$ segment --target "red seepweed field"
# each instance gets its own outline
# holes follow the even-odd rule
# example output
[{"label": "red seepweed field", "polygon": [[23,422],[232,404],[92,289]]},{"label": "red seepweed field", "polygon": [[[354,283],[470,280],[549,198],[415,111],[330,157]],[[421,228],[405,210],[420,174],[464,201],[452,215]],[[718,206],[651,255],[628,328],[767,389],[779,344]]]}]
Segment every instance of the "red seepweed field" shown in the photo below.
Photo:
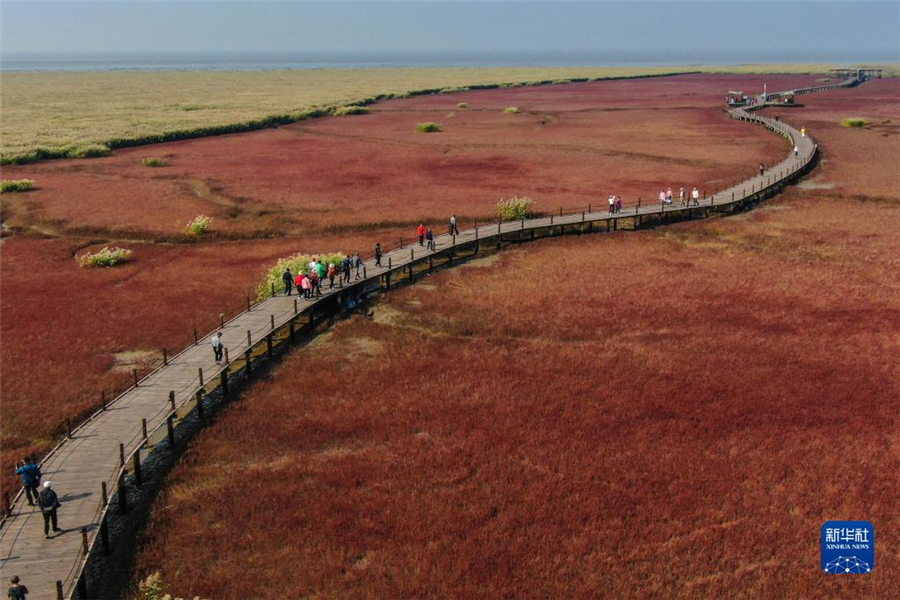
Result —
[{"label": "red seepweed field", "polygon": [[[172,594],[208,597],[314,597],[891,598],[900,587],[900,516],[895,507],[900,491],[900,373],[896,366],[900,308],[898,211],[900,88],[894,79],[843,91],[803,97],[804,107],[774,113],[806,126],[822,146],[822,164],[802,183],[748,214],[640,231],[542,241],[486,257],[391,293],[373,307],[371,318],[356,315],[292,354],[201,433],[171,476],[154,508],[136,562],[136,579],[158,570]],[[865,576],[829,576],[819,570],[819,527],[831,519],[870,520],[876,531],[876,570]],[[860,115],[870,123],[861,129],[840,128],[839,119]]]},{"label": "red seepweed field", "polygon": [[[111,392],[130,381],[130,369],[190,342],[193,328],[211,329],[221,313],[239,307],[265,271],[277,258],[297,252],[370,252],[375,240],[391,246],[422,221],[441,229],[454,211],[464,225],[472,218],[491,219],[497,199],[516,195],[533,197],[540,212],[604,201],[613,192],[629,201],[656,195],[661,185],[714,187],[751,174],[759,160],[774,162],[785,153],[785,142],[761,129],[734,122],[722,113],[722,95],[729,89],[796,86],[815,80],[809,76],[690,76],[478,91],[395,100],[374,105],[369,115],[319,119],[276,129],[121,150],[106,158],[51,161],[3,168],[3,178],[35,180],[33,191],[2,195],[5,233],[0,265],[3,283],[0,363],[4,412],[0,461],[7,465],[29,452],[45,453],[67,417],[77,420],[99,406],[101,391]],[[73,256],[113,244],[134,250],[133,262],[108,270],[78,268]],[[214,218],[210,235],[198,240],[183,233],[187,222],[200,213]],[[416,123],[439,121],[444,131],[432,135],[414,132]],[[168,158],[167,167],[149,168],[140,163],[145,156]],[[5,490],[17,485],[6,469],[0,479]],[[502,110],[514,104],[520,112],[509,115]]]}]

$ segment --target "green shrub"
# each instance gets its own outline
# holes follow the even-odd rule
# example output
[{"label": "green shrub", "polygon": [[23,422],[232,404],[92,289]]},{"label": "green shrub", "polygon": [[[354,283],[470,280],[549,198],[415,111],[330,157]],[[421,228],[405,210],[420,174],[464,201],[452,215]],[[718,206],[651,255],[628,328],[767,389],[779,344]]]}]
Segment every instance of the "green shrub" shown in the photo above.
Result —
[{"label": "green shrub", "polygon": [[439,124],[434,122],[424,122],[416,125],[416,131],[424,133],[441,132],[441,128]]},{"label": "green shrub", "polygon": [[445,94],[462,92],[469,91],[469,87],[462,86],[464,87],[451,87],[441,88],[439,91],[440,94]]},{"label": "green shrub", "polygon": [[102,144],[93,144],[95,145],[77,146],[69,149],[65,156],[68,158],[92,158],[108,156],[111,152],[110,148]]},{"label": "green shrub", "polygon": [[116,247],[105,247],[95,253],[86,253],[76,258],[77,263],[82,267],[90,266],[95,267],[111,267],[129,260],[132,254],[132,250]]},{"label": "green shrub", "polygon": [[[294,276],[301,273],[309,274],[309,264],[313,255],[299,253],[294,255],[280,259],[267,271],[264,279],[257,285],[256,292],[257,300],[262,301],[270,296],[274,283],[276,293],[282,293],[285,289],[282,277],[285,269],[289,268]],[[328,253],[315,255],[326,267],[330,264],[334,264],[339,272],[341,262],[346,255],[332,252]]]},{"label": "green shrub", "polygon": [[465,102],[461,102],[457,104],[457,106],[459,109],[463,109],[468,108],[468,103]]},{"label": "green shrub", "polygon": [[860,128],[866,126],[866,121],[861,118],[845,118],[840,121],[841,126],[846,127]]},{"label": "green shrub", "polygon": [[22,192],[29,189],[33,186],[34,180],[22,179],[20,180],[0,180],[0,193]]},{"label": "green shrub", "polygon": [[163,600],[166,596],[164,589],[164,583],[158,570],[139,583],[140,600]]},{"label": "green shrub", "polygon": [[504,109],[504,113],[511,114],[519,113],[518,112],[518,108],[516,107],[508,107]]},{"label": "green shrub", "polygon": [[200,235],[204,233],[208,230],[213,219],[204,215],[199,215],[186,225],[186,233],[193,235]]},{"label": "green shrub", "polygon": [[168,159],[164,158],[146,157],[141,160],[142,165],[149,167],[163,167],[169,165]]},{"label": "green shrub", "polygon": [[357,115],[366,114],[370,111],[368,108],[364,106],[350,105],[352,106],[345,106],[339,107],[334,109],[333,114],[335,116]]},{"label": "green shrub", "polygon": [[522,220],[528,218],[531,214],[533,205],[533,201],[529,198],[525,197],[520,198],[516,196],[511,198],[499,200],[496,205],[496,213],[499,218],[504,221]]}]

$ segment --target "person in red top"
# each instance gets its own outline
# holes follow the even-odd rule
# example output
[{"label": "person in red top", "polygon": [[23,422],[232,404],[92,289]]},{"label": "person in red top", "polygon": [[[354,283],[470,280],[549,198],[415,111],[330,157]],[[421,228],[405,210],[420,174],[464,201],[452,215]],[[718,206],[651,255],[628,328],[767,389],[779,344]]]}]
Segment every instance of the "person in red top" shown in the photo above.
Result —
[{"label": "person in red top", "polygon": [[417,229],[417,233],[419,240],[419,245],[422,246],[424,245],[425,229],[424,224],[420,224]]}]

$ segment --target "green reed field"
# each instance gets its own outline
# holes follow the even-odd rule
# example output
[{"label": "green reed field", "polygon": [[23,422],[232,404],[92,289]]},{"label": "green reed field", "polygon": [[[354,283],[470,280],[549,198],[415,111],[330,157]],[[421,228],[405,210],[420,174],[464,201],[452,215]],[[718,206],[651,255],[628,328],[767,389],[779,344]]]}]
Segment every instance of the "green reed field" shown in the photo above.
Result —
[{"label": "green reed field", "polygon": [[[459,87],[547,82],[576,79],[634,76],[693,71],[743,73],[822,73],[832,66],[823,64],[800,64],[792,65],[752,65],[728,67],[580,68],[432,68],[202,72],[73,72],[5,73],[0,76],[0,155],[5,163],[54,157],[103,155],[111,147],[276,125],[326,113],[342,105],[423,90],[450,89]],[[886,74],[900,75],[900,65],[885,65]]]}]

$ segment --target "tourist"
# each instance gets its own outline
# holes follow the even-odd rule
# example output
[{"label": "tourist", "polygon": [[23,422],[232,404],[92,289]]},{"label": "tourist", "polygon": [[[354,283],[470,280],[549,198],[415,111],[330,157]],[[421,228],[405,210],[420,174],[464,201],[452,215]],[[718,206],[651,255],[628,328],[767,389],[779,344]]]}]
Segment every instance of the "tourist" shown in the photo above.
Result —
[{"label": "tourist", "polygon": [[300,287],[303,291],[303,295],[305,299],[309,299],[311,296],[311,285],[309,277],[304,274],[298,275],[300,279]]},{"label": "tourist", "polygon": [[805,127],[802,127],[801,130],[801,137],[806,137],[806,131]]},{"label": "tourist", "polygon": [[344,281],[348,283],[350,282],[350,275],[352,260],[348,254],[342,261],[342,271],[343,275],[342,276]]},{"label": "tourist", "polygon": [[309,273],[308,276],[310,288],[310,296],[314,296],[319,297],[321,293],[321,284],[319,279],[318,272],[316,268],[312,268]]},{"label": "tourist", "polygon": [[311,260],[308,264],[309,269],[312,270],[316,269],[316,265],[318,261],[317,257],[313,256]]},{"label": "tourist", "polygon": [[[329,263],[326,276],[328,277],[330,284],[328,289],[334,289],[334,280],[336,276],[336,268],[334,263]],[[344,260],[348,266],[347,271],[348,281],[349,279],[349,254]]]},{"label": "tourist", "polygon": [[358,252],[359,251],[355,252],[352,260],[353,266],[355,270],[355,279],[359,280],[360,276],[361,259]]},{"label": "tourist", "polygon": [[211,345],[214,353],[216,364],[220,364],[223,356],[223,344],[221,338],[221,332],[216,332],[213,336],[211,340]]},{"label": "tourist", "polygon": [[666,194],[664,190],[661,190],[659,194],[659,199],[661,206],[665,205],[666,201]]},{"label": "tourist", "polygon": [[423,225],[421,222],[417,229],[417,235],[419,239],[419,243],[420,247],[424,245],[425,231],[424,223]]},{"label": "tourist", "polygon": [[691,193],[691,197],[695,206],[699,206],[699,201],[700,195],[698,189],[694,186]]},{"label": "tourist", "polygon": [[20,578],[16,575],[11,578],[12,587],[8,588],[8,600],[26,600],[26,596],[29,592],[26,586],[20,584]]},{"label": "tourist", "polygon": [[608,214],[613,214],[615,210],[615,199],[614,195],[609,195],[608,200]]},{"label": "tourist", "polygon": [[45,538],[50,540],[50,526],[52,521],[52,530],[54,533],[62,531],[58,526],[57,513],[57,509],[61,506],[57,494],[52,488],[52,482],[47,481],[43,483],[43,491],[41,491],[39,498],[39,502],[44,520],[44,528]]},{"label": "tourist", "polygon": [[450,235],[458,235],[459,231],[457,225],[457,220],[455,214],[451,216],[450,223],[450,229],[449,231]]},{"label": "tourist", "polygon": [[29,506],[33,506],[38,497],[38,489],[42,475],[39,466],[32,463],[32,461],[28,456],[23,459],[23,465],[15,469],[15,474],[20,475],[25,492],[26,498]]},{"label": "tourist", "polygon": [[435,250],[434,237],[433,231],[429,228],[427,230],[425,235],[427,243],[427,250],[433,251]]},{"label": "tourist", "polygon": [[687,206],[685,191],[683,187],[680,187],[679,195],[680,203],[683,206]]},{"label": "tourist", "polygon": [[380,243],[376,243],[375,248],[375,261],[376,259],[375,265],[379,267],[381,266],[381,258],[382,256]]},{"label": "tourist", "polygon": [[794,156],[797,157],[799,156],[799,147],[795,145],[794,150]]},{"label": "tourist", "polygon": [[672,205],[673,201],[673,195],[672,190],[673,189],[669,188],[666,191],[666,202],[668,205]]},{"label": "tourist", "polygon": [[615,212],[617,213],[621,212],[622,206],[622,201],[620,197],[619,196],[615,196]]},{"label": "tourist", "polygon": [[764,163],[761,162],[759,166],[759,172],[760,176],[764,175],[765,170],[765,166]]},{"label": "tourist", "polygon": [[291,295],[293,280],[293,275],[289,267],[287,267],[282,277],[285,289],[286,295],[290,296]]}]

